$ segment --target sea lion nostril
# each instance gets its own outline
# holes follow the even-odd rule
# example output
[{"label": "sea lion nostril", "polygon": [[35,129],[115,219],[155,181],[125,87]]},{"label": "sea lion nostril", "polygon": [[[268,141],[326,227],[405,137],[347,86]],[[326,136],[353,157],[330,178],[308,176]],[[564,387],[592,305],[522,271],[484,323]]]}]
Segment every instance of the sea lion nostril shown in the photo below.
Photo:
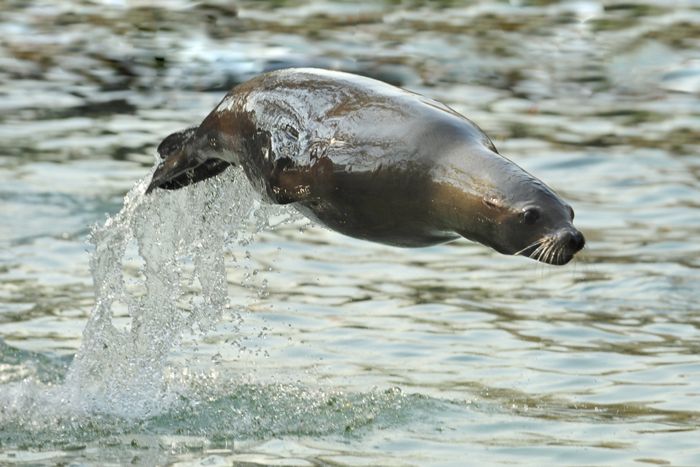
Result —
[{"label": "sea lion nostril", "polygon": [[569,232],[567,243],[570,249],[577,251],[583,248],[585,244],[585,239],[581,232],[577,231],[572,231],[574,232]]}]

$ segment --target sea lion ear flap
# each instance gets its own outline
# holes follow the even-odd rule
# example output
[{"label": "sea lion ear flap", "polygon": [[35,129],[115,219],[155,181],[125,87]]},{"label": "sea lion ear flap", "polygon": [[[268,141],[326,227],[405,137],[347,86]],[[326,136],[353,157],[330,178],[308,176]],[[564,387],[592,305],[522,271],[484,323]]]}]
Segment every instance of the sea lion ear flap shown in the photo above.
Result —
[{"label": "sea lion ear flap", "polygon": [[168,136],[161,142],[157,148],[157,150],[161,158],[164,159],[171,155],[177,151],[190,141],[191,141],[198,127],[192,127],[190,128],[173,133]]}]

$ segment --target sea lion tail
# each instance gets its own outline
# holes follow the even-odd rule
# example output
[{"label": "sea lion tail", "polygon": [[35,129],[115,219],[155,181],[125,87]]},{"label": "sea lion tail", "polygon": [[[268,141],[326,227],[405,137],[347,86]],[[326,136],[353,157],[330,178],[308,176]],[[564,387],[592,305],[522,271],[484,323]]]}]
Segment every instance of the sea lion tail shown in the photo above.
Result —
[{"label": "sea lion tail", "polygon": [[216,158],[205,158],[193,143],[197,127],[193,127],[170,134],[159,144],[157,151],[163,160],[155,171],[146,192],[148,194],[156,188],[175,190],[217,175],[225,170],[232,163]]}]

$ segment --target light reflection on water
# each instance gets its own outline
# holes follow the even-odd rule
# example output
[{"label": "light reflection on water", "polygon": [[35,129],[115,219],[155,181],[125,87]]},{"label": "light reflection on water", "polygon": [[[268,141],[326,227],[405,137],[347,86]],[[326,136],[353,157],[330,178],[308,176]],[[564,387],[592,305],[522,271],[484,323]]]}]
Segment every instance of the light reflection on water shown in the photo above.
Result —
[{"label": "light reflection on water", "polygon": [[[484,2],[441,9],[422,4],[273,6],[242,3],[237,18],[210,4],[168,3],[167,8],[60,4],[26,9],[11,2],[0,25],[5,40],[0,46],[0,179],[0,461],[165,462],[234,460],[264,464],[461,464],[467,453],[474,464],[699,464],[700,334],[698,330],[700,155],[697,46],[700,12],[692,2],[601,3],[597,2]],[[248,307],[239,330],[228,320],[207,336],[188,336],[174,353],[170,387],[180,401],[158,415],[131,421],[114,415],[60,412],[61,400],[51,400],[80,341],[94,299],[85,240],[89,228],[120,208],[123,196],[152,166],[154,147],[165,134],[197,122],[214,106],[228,86],[262,70],[291,64],[333,66],[382,78],[442,100],[472,118],[493,137],[499,150],[550,184],[576,207],[577,219],[589,242],[580,259],[565,268],[544,267],[522,258],[503,257],[467,241],[421,250],[395,249],[354,240],[301,224],[281,225],[227,255],[230,301]],[[119,324],[127,323],[125,310],[117,310]],[[136,274],[137,265],[127,265],[127,276]]]}]

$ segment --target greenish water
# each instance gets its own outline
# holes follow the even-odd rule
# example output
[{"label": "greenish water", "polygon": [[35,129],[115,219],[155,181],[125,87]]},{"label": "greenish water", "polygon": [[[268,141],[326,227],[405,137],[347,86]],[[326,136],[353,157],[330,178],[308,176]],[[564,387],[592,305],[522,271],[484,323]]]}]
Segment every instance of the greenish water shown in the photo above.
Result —
[{"label": "greenish water", "polygon": [[[321,465],[700,465],[700,294],[700,3],[693,1],[588,1],[365,2],[240,2],[236,9],[213,2],[5,2],[0,8],[0,408],[0,463],[40,464]],[[479,123],[504,153],[548,183],[573,205],[589,244],[576,262],[560,269],[502,255],[466,241],[425,249],[397,249],[346,238],[309,224],[285,209],[262,206],[236,172],[192,189],[144,200],[135,185],[151,174],[157,142],[172,131],[198,123],[232,85],[266,69],[299,65],[325,66],[367,74],[442,100]],[[204,209],[210,216],[187,216]]]}]

